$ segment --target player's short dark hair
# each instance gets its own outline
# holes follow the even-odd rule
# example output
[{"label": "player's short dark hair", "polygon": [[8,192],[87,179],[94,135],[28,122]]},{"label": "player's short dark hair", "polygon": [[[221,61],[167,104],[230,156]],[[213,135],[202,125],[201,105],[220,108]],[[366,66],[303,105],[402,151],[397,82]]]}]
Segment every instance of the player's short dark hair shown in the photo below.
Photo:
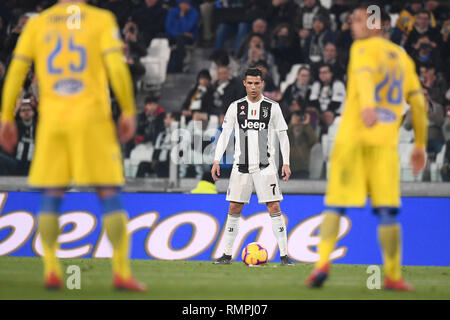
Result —
[{"label": "player's short dark hair", "polygon": [[259,76],[263,81],[263,75],[261,70],[255,67],[252,67],[247,69],[244,75],[244,79],[245,78],[248,76],[253,76],[257,77]]}]

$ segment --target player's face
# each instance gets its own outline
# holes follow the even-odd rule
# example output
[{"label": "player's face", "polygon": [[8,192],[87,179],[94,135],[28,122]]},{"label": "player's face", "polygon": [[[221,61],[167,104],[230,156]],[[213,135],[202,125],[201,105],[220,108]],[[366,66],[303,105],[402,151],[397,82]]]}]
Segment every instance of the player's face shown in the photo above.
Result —
[{"label": "player's face", "polygon": [[252,100],[257,100],[259,99],[261,95],[264,82],[259,76],[247,76],[243,83],[246,89],[247,96]]},{"label": "player's face", "polygon": [[368,38],[370,35],[370,31],[367,26],[367,15],[364,9],[357,9],[353,12],[352,16],[351,31],[353,38],[357,40],[362,39]]}]

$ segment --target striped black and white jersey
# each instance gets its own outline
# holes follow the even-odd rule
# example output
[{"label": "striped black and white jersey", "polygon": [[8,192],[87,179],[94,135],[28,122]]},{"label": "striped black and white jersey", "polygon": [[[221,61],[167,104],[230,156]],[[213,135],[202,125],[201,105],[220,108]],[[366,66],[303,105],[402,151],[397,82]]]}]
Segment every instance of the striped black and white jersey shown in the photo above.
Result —
[{"label": "striped black and white jersey", "polygon": [[235,143],[234,164],[238,166],[239,171],[244,173],[253,172],[259,169],[265,168],[269,165],[269,161],[273,161],[275,149],[274,142],[276,131],[286,131],[288,127],[284,118],[280,107],[278,103],[263,96],[260,100],[254,103],[245,97],[231,103],[226,113],[222,126],[225,129],[234,129],[235,133]]}]

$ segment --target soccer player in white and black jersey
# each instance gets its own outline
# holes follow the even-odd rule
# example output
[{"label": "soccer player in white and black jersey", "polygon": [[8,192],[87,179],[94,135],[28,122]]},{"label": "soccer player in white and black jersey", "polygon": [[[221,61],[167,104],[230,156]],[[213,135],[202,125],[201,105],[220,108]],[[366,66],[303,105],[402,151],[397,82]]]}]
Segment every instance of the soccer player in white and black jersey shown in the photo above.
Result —
[{"label": "soccer player in white and black jersey", "polygon": [[287,253],[287,238],[285,221],[281,211],[279,203],[283,198],[279,188],[277,170],[274,160],[274,134],[278,135],[283,162],[282,171],[283,180],[287,182],[291,174],[289,163],[289,141],[287,133],[288,128],[278,103],[263,96],[262,91],[264,84],[262,72],[255,68],[251,68],[246,71],[243,83],[246,89],[247,96],[231,103],[227,111],[222,125],[223,129],[217,144],[213,166],[211,172],[213,178],[216,182],[220,173],[220,167],[219,163],[227,146],[230,137],[233,130],[235,131],[235,145],[234,162],[229,184],[226,200],[230,202],[229,211],[225,228],[225,248],[223,256],[213,262],[217,264],[231,264],[232,255],[232,249],[239,230],[240,214],[245,203],[249,203],[254,184],[259,203],[266,203],[271,218],[273,231],[278,243],[282,265],[293,265]]}]

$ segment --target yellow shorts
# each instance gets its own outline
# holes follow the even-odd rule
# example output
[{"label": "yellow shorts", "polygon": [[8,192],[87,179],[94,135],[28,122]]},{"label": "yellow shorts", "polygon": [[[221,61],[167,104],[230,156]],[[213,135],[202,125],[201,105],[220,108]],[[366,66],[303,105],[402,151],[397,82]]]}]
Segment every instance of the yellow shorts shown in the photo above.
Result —
[{"label": "yellow shorts", "polygon": [[35,150],[29,174],[29,186],[37,188],[65,187],[73,184],[79,186],[121,186],[124,182],[124,178],[121,151],[117,139],[115,127],[113,121],[101,121],[74,125],[56,126],[46,123],[39,123],[36,135]]},{"label": "yellow shorts", "polygon": [[331,154],[330,161],[329,176],[325,200],[325,205],[332,207],[361,207],[365,205],[368,194],[371,199],[371,203],[373,207],[400,207],[400,173],[398,152],[396,146],[364,146],[342,145],[335,145]]}]

